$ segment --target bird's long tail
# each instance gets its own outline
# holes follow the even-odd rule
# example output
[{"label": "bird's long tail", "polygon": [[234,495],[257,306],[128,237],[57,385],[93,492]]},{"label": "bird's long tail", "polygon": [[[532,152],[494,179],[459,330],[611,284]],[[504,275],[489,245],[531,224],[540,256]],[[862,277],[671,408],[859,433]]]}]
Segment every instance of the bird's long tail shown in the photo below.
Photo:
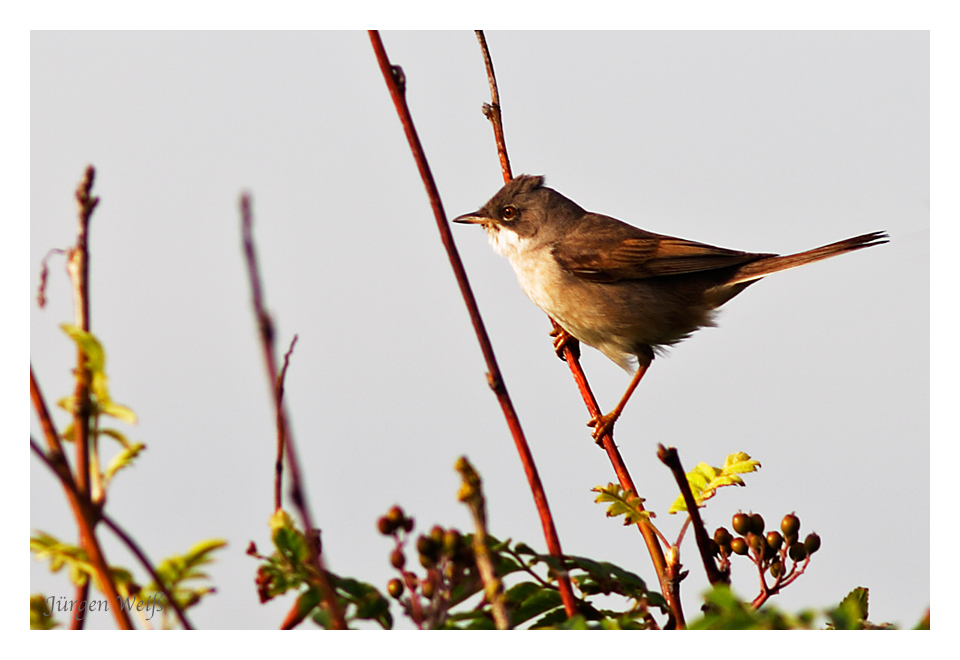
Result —
[{"label": "bird's long tail", "polygon": [[728,283],[733,284],[749,282],[759,279],[773,273],[811,263],[849,252],[889,242],[886,232],[873,232],[792,255],[774,256],[764,258],[745,264],[738,269],[736,276]]}]

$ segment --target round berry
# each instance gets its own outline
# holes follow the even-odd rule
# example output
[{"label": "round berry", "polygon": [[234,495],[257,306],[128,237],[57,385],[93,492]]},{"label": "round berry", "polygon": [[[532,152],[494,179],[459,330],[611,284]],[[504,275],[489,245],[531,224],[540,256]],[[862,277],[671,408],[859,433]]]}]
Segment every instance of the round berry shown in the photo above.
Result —
[{"label": "round berry", "polygon": [[781,522],[781,529],[785,537],[795,537],[798,535],[800,527],[800,521],[798,517],[792,513],[785,515]]},{"label": "round berry", "polygon": [[400,598],[404,591],[404,587],[403,583],[400,579],[394,578],[389,581],[387,587],[388,592],[390,596],[396,599]]},{"label": "round berry", "polygon": [[724,527],[718,527],[715,531],[713,539],[720,547],[729,546],[732,539],[732,537],[728,530]]},{"label": "round berry", "polygon": [[789,556],[793,561],[798,562],[802,561],[807,558],[807,553],[806,549],[802,543],[796,542],[789,546],[788,553]]},{"label": "round berry", "polygon": [[774,552],[778,551],[781,547],[783,543],[783,538],[779,532],[775,531],[771,531],[766,534],[766,538],[767,544]]},{"label": "round berry", "polygon": [[732,538],[730,545],[732,552],[739,555],[747,555],[749,551],[749,548],[746,541],[742,537]]},{"label": "round berry", "polygon": [[741,512],[734,515],[732,519],[732,525],[735,532],[741,535],[745,535],[751,531],[751,523],[750,516]]}]

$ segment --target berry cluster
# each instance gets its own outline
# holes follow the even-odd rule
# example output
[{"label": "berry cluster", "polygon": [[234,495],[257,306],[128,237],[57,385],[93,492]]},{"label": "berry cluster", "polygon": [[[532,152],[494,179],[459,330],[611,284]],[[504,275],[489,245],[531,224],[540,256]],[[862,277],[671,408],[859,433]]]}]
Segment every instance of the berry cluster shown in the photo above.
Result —
[{"label": "berry cluster", "polygon": [[[780,531],[772,530],[765,533],[765,522],[760,514],[739,512],[732,517],[732,528],[738,536],[734,537],[726,527],[717,528],[713,537],[714,554],[720,557],[721,570],[729,570],[729,557],[734,554],[748,557],[757,567],[760,573],[762,589],[760,598],[765,599],[796,579],[806,568],[812,555],[821,547],[820,537],[815,533],[809,533],[801,543],[799,535],[800,519],[793,513],[784,516],[780,525]],[[768,573],[774,580],[773,585],[767,585],[764,575]],[[788,569],[788,561],[793,563]]]},{"label": "berry cluster", "polygon": [[[391,565],[400,572],[401,578],[391,579],[387,585],[387,592],[402,605],[407,613],[419,626],[432,628],[442,623],[449,608],[467,594],[474,593],[480,584],[470,537],[453,528],[445,529],[437,525],[432,528],[428,534],[417,536],[416,549],[420,565],[425,569],[425,575],[420,577],[412,571],[406,569],[407,559],[404,548],[414,528],[414,520],[406,516],[400,506],[394,506],[378,520],[378,528],[382,535],[394,537],[395,546],[390,556]],[[403,597],[409,589],[409,597]]]}]

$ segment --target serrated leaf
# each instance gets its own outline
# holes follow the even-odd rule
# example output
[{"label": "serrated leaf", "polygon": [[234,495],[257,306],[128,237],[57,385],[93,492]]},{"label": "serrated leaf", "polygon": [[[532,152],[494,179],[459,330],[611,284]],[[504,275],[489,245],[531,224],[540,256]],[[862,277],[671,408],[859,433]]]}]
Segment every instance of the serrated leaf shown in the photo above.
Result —
[{"label": "serrated leaf", "polygon": [[833,628],[841,630],[860,630],[867,626],[869,590],[863,587],[857,587],[847,594],[837,607],[826,612]]},{"label": "serrated leaf", "polygon": [[[751,459],[749,455],[743,452],[737,452],[726,457],[723,467],[717,468],[702,462],[686,475],[692,493],[697,506],[703,506],[703,502],[715,495],[718,488],[731,485],[745,486],[743,479],[737,475],[755,471],[761,466],[759,462]],[[687,510],[685,501],[681,493],[669,509],[668,513],[673,514]]]},{"label": "serrated leaf", "polygon": [[146,446],[142,443],[138,443],[124,449],[111,460],[104,474],[104,479],[105,485],[109,483],[118,470],[131,466],[133,461]]},{"label": "serrated leaf", "polygon": [[540,587],[531,594],[515,609],[510,613],[510,621],[513,626],[517,626],[539,615],[562,606],[562,598],[557,590],[544,587]]},{"label": "serrated leaf", "polygon": [[596,487],[591,490],[600,494],[595,500],[596,503],[611,503],[605,514],[609,517],[625,516],[624,525],[631,525],[652,517],[651,513],[641,508],[645,499],[636,495],[633,491],[624,489],[618,484],[610,483],[605,487]]},{"label": "serrated leaf", "polygon": [[724,463],[723,472],[730,474],[735,473],[745,473],[754,472],[762,465],[757,461],[752,459],[749,455],[744,452],[739,452],[727,456]]},{"label": "serrated leaf", "polygon": [[[183,555],[174,555],[163,560],[156,568],[157,574],[180,607],[186,609],[197,604],[206,596],[216,591],[212,587],[205,585],[193,586],[185,583],[209,579],[209,575],[198,569],[212,561],[211,552],[226,546],[226,541],[219,539],[207,539],[197,543]],[[162,604],[167,601],[157,584],[151,584],[142,591],[154,594],[158,602]]]},{"label": "serrated leaf", "polygon": [[30,548],[39,560],[48,560],[50,571],[57,574],[65,565],[69,570],[71,582],[75,584],[84,584],[89,576],[95,576],[95,571],[85,551],[81,548],[72,544],[64,543],[52,536],[43,532],[37,532],[30,537]]}]

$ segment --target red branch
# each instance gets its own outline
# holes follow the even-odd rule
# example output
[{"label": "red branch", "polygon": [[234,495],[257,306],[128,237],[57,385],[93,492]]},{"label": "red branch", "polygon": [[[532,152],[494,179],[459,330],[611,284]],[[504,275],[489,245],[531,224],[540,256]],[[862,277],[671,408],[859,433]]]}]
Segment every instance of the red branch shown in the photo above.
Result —
[{"label": "red branch", "polygon": [[[659,582],[678,626],[684,626],[684,619],[679,598],[678,583],[671,579],[663,552],[654,527],[646,518],[637,522],[656,571]],[[504,180],[507,184],[513,179],[505,142],[498,89],[489,50],[482,30],[477,30],[476,34],[481,47],[487,71],[492,103],[483,105],[483,113],[492,123]],[[563,358],[568,365],[591,417],[600,418],[600,410],[579,361],[578,351],[568,341],[563,348]],[[613,440],[612,433],[608,432],[601,436],[599,443],[608,455],[622,488],[638,493],[630,474]],[[564,332],[557,322],[551,319],[555,332]],[[642,502],[637,505],[643,511]]]},{"label": "red branch", "polygon": [[[435,183],[417,134],[405,99],[404,78],[400,67],[391,65],[377,31],[368,31],[372,45],[404,130],[431,203],[438,229],[466,305],[488,369],[487,379],[499,402],[513,437],[539,513],[548,549],[552,556],[562,559],[562,551],[554,522],[550,513],[548,502],[529,447],[498,367],[494,353],[464,268],[452,236]],[[560,591],[568,618],[577,614],[573,592],[567,574],[563,573],[558,579]]]}]

